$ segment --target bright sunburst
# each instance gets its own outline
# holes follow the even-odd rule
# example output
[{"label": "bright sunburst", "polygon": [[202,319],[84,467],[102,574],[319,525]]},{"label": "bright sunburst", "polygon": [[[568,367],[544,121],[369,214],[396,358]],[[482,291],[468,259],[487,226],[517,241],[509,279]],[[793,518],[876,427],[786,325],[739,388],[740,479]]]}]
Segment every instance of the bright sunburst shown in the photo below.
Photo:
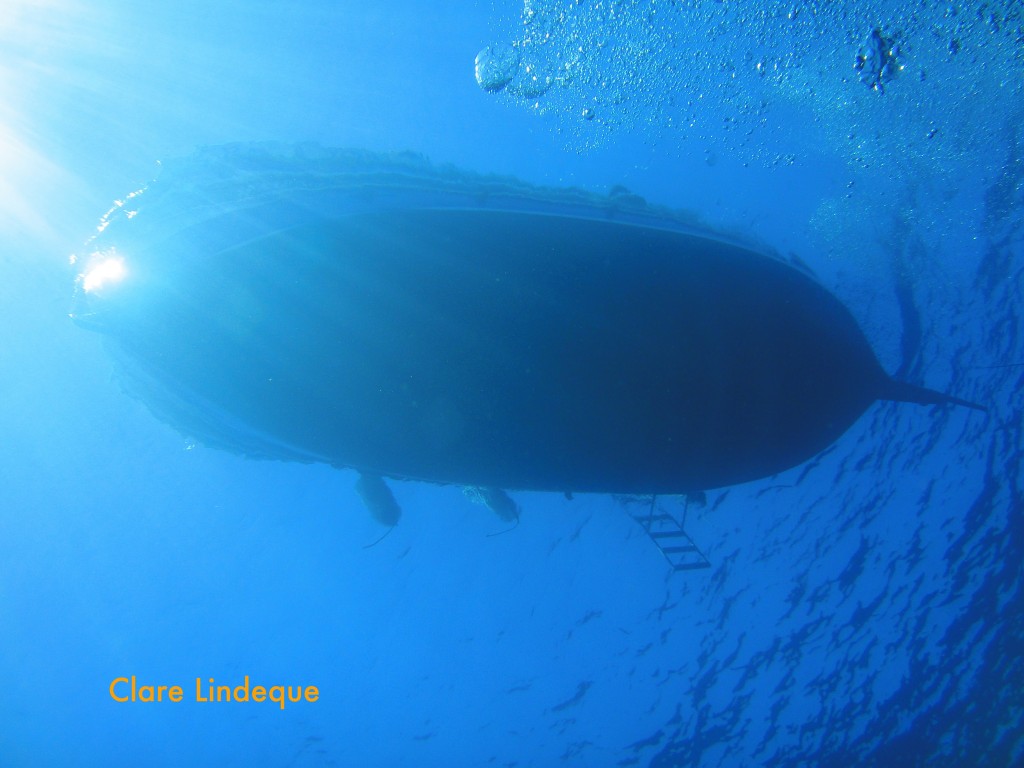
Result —
[{"label": "bright sunburst", "polygon": [[94,45],[77,25],[84,12],[77,0],[5,0],[0,18],[0,232],[7,238],[25,237],[53,241],[57,236],[48,210],[50,197],[55,190],[66,189],[76,181],[49,154],[55,132],[67,129],[43,113],[55,87],[79,76],[67,70],[66,61]]}]

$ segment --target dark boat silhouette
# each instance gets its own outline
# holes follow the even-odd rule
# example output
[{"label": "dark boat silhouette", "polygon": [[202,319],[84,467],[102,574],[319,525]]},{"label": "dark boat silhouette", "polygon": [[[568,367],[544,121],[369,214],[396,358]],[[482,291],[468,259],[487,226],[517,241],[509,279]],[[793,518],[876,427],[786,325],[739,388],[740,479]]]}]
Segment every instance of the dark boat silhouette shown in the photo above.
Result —
[{"label": "dark boat silhouette", "polygon": [[201,152],[113,210],[81,260],[74,317],[105,334],[126,386],[164,420],[195,439],[250,456],[326,463],[380,476],[499,489],[646,494],[686,493],[762,478],[801,463],[830,445],[877,399],[976,405],[888,377],[848,309],[805,271],[760,249],[712,232],[693,220],[622,193],[605,197],[434,167],[413,155],[383,156],[305,148],[228,147]]}]

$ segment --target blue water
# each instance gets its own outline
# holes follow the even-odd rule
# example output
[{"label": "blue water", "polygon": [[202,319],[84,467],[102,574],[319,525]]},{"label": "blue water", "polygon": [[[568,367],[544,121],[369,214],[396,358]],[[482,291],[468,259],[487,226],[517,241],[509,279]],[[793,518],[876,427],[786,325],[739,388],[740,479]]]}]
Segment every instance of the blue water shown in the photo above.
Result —
[{"label": "blue water", "polygon": [[[1018,3],[494,2],[248,3],[9,0],[0,25],[0,515],[0,766],[266,765],[271,766],[1011,766],[1024,764],[1024,510],[1020,413],[1024,355],[1021,308],[1024,255],[1024,18]],[[157,174],[157,163],[215,143],[263,140],[422,152],[438,163],[602,192],[615,185],[798,254],[852,310],[890,373],[989,405],[990,413],[877,403],[822,457],[773,478],[707,493],[706,505],[689,504],[686,527],[713,567],[676,574],[619,502],[609,497],[517,494],[522,519],[513,531],[457,488],[395,483],[403,520],[385,539],[354,491],[355,475],[317,465],[248,460],[189,441],[123,393],[100,339],[68,321],[73,275],[67,264],[108,208]],[[319,700],[287,704],[194,701],[195,678],[236,686],[248,674],[253,685],[317,685]],[[108,693],[113,679],[135,675],[141,684],[183,686],[184,702],[118,703]],[[474,58],[485,48],[513,53],[517,68],[503,90],[489,93],[475,79]]]}]

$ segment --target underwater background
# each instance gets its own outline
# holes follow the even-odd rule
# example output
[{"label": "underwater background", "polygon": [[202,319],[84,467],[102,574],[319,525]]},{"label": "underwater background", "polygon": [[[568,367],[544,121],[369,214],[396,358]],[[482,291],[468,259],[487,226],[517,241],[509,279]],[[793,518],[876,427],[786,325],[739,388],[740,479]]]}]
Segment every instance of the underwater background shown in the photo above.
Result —
[{"label": "underwater background", "polygon": [[[7,0],[0,32],[0,766],[1016,766],[1024,763],[1024,510],[1020,405],[1024,379],[1021,305],[1024,271],[1024,14],[1018,2],[562,2],[424,3]],[[100,338],[68,320],[74,276],[68,262],[113,204],[157,175],[158,163],[226,142],[279,142],[422,153],[436,163],[602,192],[620,185],[654,203],[685,209],[800,257],[855,314],[889,373],[988,405],[989,413],[877,403],[828,451],[789,472],[685,501],[686,526],[712,567],[675,574],[620,498],[514,493],[522,518],[514,529],[454,487],[393,483],[404,517],[385,539],[355,493],[355,474],[319,465],[250,460],[190,441],[122,392]],[[195,677],[237,686],[247,674],[255,685],[317,685],[320,700],[287,705],[189,701]],[[184,703],[116,703],[108,693],[112,679],[135,675],[144,683],[184,686]],[[684,500],[660,500],[682,514]]]}]

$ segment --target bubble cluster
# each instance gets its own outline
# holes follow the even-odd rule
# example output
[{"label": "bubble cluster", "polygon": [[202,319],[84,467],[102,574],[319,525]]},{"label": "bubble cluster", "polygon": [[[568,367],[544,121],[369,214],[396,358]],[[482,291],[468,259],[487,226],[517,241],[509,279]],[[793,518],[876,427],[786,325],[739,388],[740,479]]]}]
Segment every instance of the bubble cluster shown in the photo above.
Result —
[{"label": "bubble cluster", "polygon": [[869,33],[855,59],[855,67],[860,73],[860,80],[874,90],[883,93],[885,84],[894,79],[902,68],[899,59],[899,51],[897,43],[890,37],[886,37],[880,28],[875,28]]},{"label": "bubble cluster", "polygon": [[[817,147],[842,156],[851,168],[862,170],[896,164],[907,169],[920,162],[941,171],[946,155],[959,152],[993,121],[993,113],[1011,115],[1024,100],[1024,81],[1019,75],[1024,57],[1024,14],[1017,0],[938,4],[929,0],[893,5],[876,0],[839,2],[652,0],[524,0],[519,29],[506,42],[489,44],[477,57],[477,81],[483,89],[535,113],[551,116],[571,147],[583,152],[618,134],[639,132],[693,152],[692,141],[712,156],[729,156],[764,167],[788,165]],[[781,137],[790,137],[790,147],[780,146]]]}]

